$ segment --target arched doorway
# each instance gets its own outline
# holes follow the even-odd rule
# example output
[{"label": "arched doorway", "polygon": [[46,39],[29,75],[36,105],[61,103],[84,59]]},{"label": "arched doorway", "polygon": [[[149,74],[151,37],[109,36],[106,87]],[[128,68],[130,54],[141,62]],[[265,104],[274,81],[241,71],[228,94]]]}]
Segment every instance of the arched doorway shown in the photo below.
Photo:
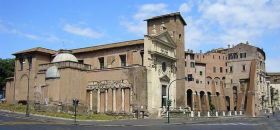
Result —
[{"label": "arched doorway", "polygon": [[187,107],[188,105],[191,109],[192,111],[193,109],[193,98],[192,100],[193,97],[192,96],[193,94],[191,89],[188,89],[187,92]]},{"label": "arched doorway", "polygon": [[221,107],[220,100],[220,93],[218,92],[216,92],[216,109],[219,111]]},{"label": "arched doorway", "polygon": [[207,92],[208,98],[209,107],[212,103],[211,92]]},{"label": "arched doorway", "polygon": [[233,97],[234,109],[236,112],[237,108],[237,98],[238,100],[237,91],[237,87],[235,85],[233,88]]},{"label": "arched doorway", "polygon": [[205,92],[204,91],[200,91],[200,95],[201,107],[202,112],[203,111],[207,111],[206,108],[206,103],[205,96]]},{"label": "arched doorway", "polygon": [[228,96],[225,97],[226,101],[226,105],[227,111],[230,111],[230,97]]}]

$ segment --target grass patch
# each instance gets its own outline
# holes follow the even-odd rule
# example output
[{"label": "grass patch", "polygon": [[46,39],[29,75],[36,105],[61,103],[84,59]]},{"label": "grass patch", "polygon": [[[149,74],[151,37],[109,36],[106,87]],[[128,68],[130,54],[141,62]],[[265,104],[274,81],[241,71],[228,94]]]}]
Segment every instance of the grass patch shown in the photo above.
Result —
[{"label": "grass patch", "polygon": [[[124,119],[128,119],[131,117],[127,116],[114,115],[98,114],[78,114],[77,117],[78,120],[113,120]],[[30,107],[30,112],[31,114],[46,115],[44,116],[58,117],[72,119],[74,118],[74,115],[72,114],[61,112],[41,112],[35,111],[33,107]],[[26,105],[22,105],[4,104],[0,104],[0,109],[4,110],[8,110],[14,112],[26,112]]]}]

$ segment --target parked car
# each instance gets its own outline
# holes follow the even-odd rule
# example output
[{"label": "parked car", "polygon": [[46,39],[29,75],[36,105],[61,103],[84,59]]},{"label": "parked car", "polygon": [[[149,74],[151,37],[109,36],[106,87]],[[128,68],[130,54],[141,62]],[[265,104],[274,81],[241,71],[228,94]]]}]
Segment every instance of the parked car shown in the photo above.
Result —
[{"label": "parked car", "polygon": [[5,103],[6,101],[5,97],[4,99],[3,97],[1,100],[0,98],[0,103]]}]

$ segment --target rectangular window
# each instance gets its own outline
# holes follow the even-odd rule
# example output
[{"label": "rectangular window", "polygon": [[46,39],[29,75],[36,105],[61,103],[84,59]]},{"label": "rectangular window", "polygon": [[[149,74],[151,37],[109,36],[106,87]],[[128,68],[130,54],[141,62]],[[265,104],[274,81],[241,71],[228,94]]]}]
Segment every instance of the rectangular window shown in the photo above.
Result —
[{"label": "rectangular window", "polygon": [[233,71],[233,66],[230,66],[230,73],[234,72]]},{"label": "rectangular window", "polygon": [[240,53],[240,58],[246,58],[246,53]]},{"label": "rectangular window", "polygon": [[190,60],[194,60],[194,55],[192,53],[190,56]]},{"label": "rectangular window", "polygon": [[199,80],[197,78],[196,83],[199,84]]},{"label": "rectangular window", "polygon": [[162,99],[162,102],[161,106],[164,107],[162,106],[166,106],[167,100],[167,92],[166,94],[167,90],[167,85],[162,85],[162,97],[161,95]]},{"label": "rectangular window", "polygon": [[234,53],[234,59],[238,59],[238,54],[236,53]]},{"label": "rectangular window", "polygon": [[121,67],[126,66],[126,55],[120,55],[121,63]]},{"label": "rectangular window", "polygon": [[30,56],[27,58],[28,60],[29,69],[32,69],[32,57]]},{"label": "rectangular window", "polygon": [[100,66],[100,69],[104,69],[104,57],[99,57],[101,58],[98,58]]},{"label": "rectangular window", "polygon": [[242,70],[245,71],[246,71],[246,65],[242,65]]},{"label": "rectangular window", "polygon": [[189,74],[187,75],[188,81],[193,81],[193,78],[192,74]]},{"label": "rectangular window", "polygon": [[195,68],[195,63],[194,62],[190,62],[190,64],[191,68]]},{"label": "rectangular window", "polygon": [[78,60],[78,63],[83,64],[84,64],[84,60]]},{"label": "rectangular window", "polygon": [[141,59],[141,64],[143,67],[144,63],[144,56],[143,58],[144,54],[144,50],[142,50],[140,51]]},{"label": "rectangular window", "polygon": [[225,69],[227,74],[228,70],[228,69]]},{"label": "rectangular window", "polygon": [[23,70],[23,66],[24,60],[23,58],[19,58],[19,61],[20,65],[19,70]]},{"label": "rectangular window", "polygon": [[238,59],[238,54],[236,53],[230,53],[229,55],[228,53],[228,58],[229,60],[234,59]]},{"label": "rectangular window", "polygon": [[213,72],[216,73],[216,67],[213,67]]},{"label": "rectangular window", "polygon": [[202,70],[201,72],[200,70],[200,76],[204,75],[203,74]]}]

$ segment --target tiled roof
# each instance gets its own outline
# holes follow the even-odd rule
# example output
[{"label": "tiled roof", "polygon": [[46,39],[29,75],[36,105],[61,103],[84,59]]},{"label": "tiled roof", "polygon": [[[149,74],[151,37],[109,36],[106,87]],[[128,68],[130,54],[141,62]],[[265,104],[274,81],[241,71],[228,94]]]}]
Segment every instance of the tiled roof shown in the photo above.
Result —
[{"label": "tiled roof", "polygon": [[41,52],[49,54],[56,54],[56,51],[53,50],[40,47],[35,47],[37,48],[33,48],[26,50],[20,51],[13,54],[14,55],[16,55],[25,53],[36,52]]},{"label": "tiled roof", "polygon": [[171,13],[158,16],[152,17],[144,20],[146,21],[150,20],[155,19],[166,17],[173,16],[177,16],[175,15],[179,16],[184,25],[187,25],[184,19],[181,15],[180,12],[174,12],[176,13]]},{"label": "tiled roof", "polygon": [[83,48],[73,49],[72,52],[73,54],[77,53],[81,53],[85,52],[94,51],[108,49],[122,47],[134,45],[139,45],[144,44],[144,40],[143,39],[139,39],[137,40],[133,40],[120,42],[108,44],[96,46],[94,46]]}]

